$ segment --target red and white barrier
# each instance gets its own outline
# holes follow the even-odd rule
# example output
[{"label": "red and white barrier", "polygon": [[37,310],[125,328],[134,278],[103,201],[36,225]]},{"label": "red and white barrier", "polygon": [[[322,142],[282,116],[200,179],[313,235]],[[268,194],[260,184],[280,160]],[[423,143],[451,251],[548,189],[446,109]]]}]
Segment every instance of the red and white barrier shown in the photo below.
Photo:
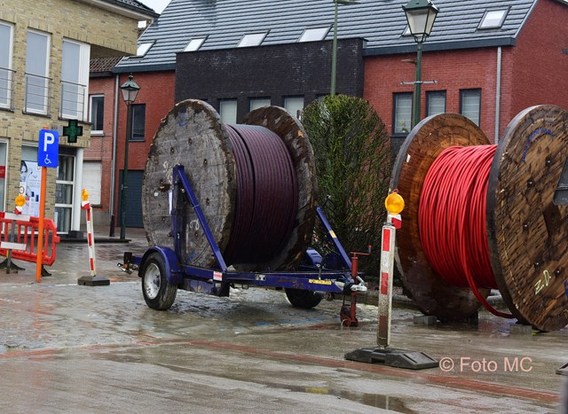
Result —
[{"label": "red and white barrier", "polygon": [[[81,208],[86,211],[86,217],[87,237],[89,257],[90,274],[92,277],[96,276],[96,263],[95,254],[94,231],[92,217],[92,208],[88,199],[88,192],[87,194],[87,200],[83,199]],[[85,195],[85,189],[84,192]]]},{"label": "red and white barrier", "polygon": [[82,203],[81,208],[86,211],[87,240],[88,244],[89,260],[90,276],[86,276],[78,278],[78,284],[92,286],[104,286],[110,284],[110,280],[96,275],[95,243],[94,238],[94,230],[92,212],[92,208],[89,201],[87,190],[83,189],[82,192]]},{"label": "red and white barrier", "polygon": [[390,224],[390,220],[387,221],[382,228],[382,233],[380,271],[380,278],[378,306],[378,318],[377,341],[378,345],[385,348],[389,346],[390,342],[392,303],[392,295],[394,264],[394,254],[396,229],[394,225]]},{"label": "red and white barrier", "polygon": [[[39,218],[31,216],[6,212],[0,212],[0,256],[7,256],[9,251],[11,251],[11,258],[31,262],[36,262],[38,247]],[[42,243],[43,241],[41,263],[43,265],[52,265],[56,259],[56,247],[60,240],[57,231],[55,223],[49,219],[44,219],[43,234]]]}]

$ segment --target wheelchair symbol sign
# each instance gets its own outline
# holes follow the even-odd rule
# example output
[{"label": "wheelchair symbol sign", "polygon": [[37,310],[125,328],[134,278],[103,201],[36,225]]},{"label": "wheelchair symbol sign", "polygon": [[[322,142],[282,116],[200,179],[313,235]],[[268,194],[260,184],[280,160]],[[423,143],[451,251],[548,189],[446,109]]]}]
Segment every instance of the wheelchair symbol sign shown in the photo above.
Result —
[{"label": "wheelchair symbol sign", "polygon": [[38,159],[38,166],[44,167],[55,168],[58,166],[59,138],[59,133],[55,130],[44,130],[39,131]]}]

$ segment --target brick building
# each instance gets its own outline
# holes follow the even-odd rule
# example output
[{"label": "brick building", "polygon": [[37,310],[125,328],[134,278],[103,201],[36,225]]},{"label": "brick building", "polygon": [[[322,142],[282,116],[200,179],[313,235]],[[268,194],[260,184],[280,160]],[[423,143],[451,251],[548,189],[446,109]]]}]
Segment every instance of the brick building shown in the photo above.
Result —
[{"label": "brick building", "polygon": [[34,215],[38,215],[40,184],[37,153],[39,131],[44,128],[61,131],[69,120],[77,120],[83,128],[83,134],[74,142],[66,137],[60,136],[58,168],[48,168],[47,180],[46,217],[54,218],[59,232],[68,234],[79,230],[82,175],[84,150],[90,142],[90,126],[88,119],[89,58],[94,57],[129,55],[135,52],[139,21],[152,19],[158,15],[135,0],[51,0],[40,6],[34,0],[4,0],[0,12],[0,209],[13,211],[15,198],[20,192],[28,195],[24,212]]},{"label": "brick building", "polygon": [[[331,80],[332,39],[334,32],[334,3],[324,0],[275,2],[267,0],[244,2],[230,0],[221,2],[198,2],[190,0],[172,0],[159,19],[141,35],[137,55],[122,60],[113,70],[125,81],[127,73],[133,73],[142,90],[137,104],[145,107],[144,135],[131,143],[135,159],[130,159],[129,166],[141,181],[145,158],[159,122],[175,102],[190,97],[206,100],[217,109],[225,122],[238,122],[246,112],[260,105],[276,104],[296,113],[313,100],[329,92]],[[461,112],[478,124],[491,139],[497,140],[510,120],[522,109],[535,104],[548,103],[568,107],[568,6],[567,0],[434,0],[440,10],[431,35],[423,46],[421,117],[442,112]],[[337,92],[364,97],[372,103],[390,131],[396,149],[411,128],[411,112],[415,75],[416,45],[409,33],[402,7],[408,0],[366,0],[351,4],[338,4]],[[119,109],[118,170],[121,165],[121,141],[126,134],[123,123],[125,108],[123,104]],[[129,197],[129,207],[137,196],[133,192]]]}]

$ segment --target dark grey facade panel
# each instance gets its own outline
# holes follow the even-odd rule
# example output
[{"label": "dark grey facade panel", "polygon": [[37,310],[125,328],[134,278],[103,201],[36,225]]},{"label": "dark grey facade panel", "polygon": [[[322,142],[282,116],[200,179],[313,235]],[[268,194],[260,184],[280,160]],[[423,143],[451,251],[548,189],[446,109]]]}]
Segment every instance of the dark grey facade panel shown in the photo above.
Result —
[{"label": "dark grey facade panel", "polygon": [[[237,99],[237,116],[240,121],[249,110],[249,98],[270,98],[273,105],[283,106],[285,96],[303,96],[305,105],[321,96],[329,94],[331,75],[330,71],[331,53],[330,42],[311,42],[248,48],[215,50],[181,53],[177,55],[176,74],[176,102],[190,98],[204,99],[217,108],[220,99]],[[337,92],[362,97],[364,77],[362,59],[362,39],[349,39],[338,42]]]}]

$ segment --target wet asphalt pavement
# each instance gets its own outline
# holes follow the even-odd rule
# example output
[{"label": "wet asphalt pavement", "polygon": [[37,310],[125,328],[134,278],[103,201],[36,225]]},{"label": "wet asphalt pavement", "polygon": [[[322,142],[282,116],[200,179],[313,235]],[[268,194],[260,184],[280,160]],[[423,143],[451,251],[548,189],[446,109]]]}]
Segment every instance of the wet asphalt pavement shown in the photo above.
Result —
[{"label": "wet asphalt pavement", "polygon": [[414,325],[413,318],[420,313],[406,301],[396,302],[393,320],[392,347],[424,352],[440,361],[440,367],[418,371],[345,361],[344,352],[376,345],[377,306],[358,305],[359,328],[341,328],[338,317],[341,301],[325,301],[309,312],[290,307],[282,292],[261,289],[233,290],[227,299],[180,291],[172,308],[164,313],[149,309],[144,302],[138,277],[121,272],[116,265],[126,250],[141,254],[147,245],[141,231],[128,229],[129,243],[96,243],[97,275],[110,278],[110,286],[79,286],[78,277],[90,275],[86,243],[60,243],[51,276],[35,282],[35,264],[17,262],[27,270],[8,274],[0,271],[0,396],[0,413],[154,413],[159,412],[224,413],[228,412],[369,413],[385,412],[420,413],[559,413],[559,396],[563,377],[554,371],[568,362],[568,329],[539,335],[515,327],[512,322],[481,312],[478,325]]}]

